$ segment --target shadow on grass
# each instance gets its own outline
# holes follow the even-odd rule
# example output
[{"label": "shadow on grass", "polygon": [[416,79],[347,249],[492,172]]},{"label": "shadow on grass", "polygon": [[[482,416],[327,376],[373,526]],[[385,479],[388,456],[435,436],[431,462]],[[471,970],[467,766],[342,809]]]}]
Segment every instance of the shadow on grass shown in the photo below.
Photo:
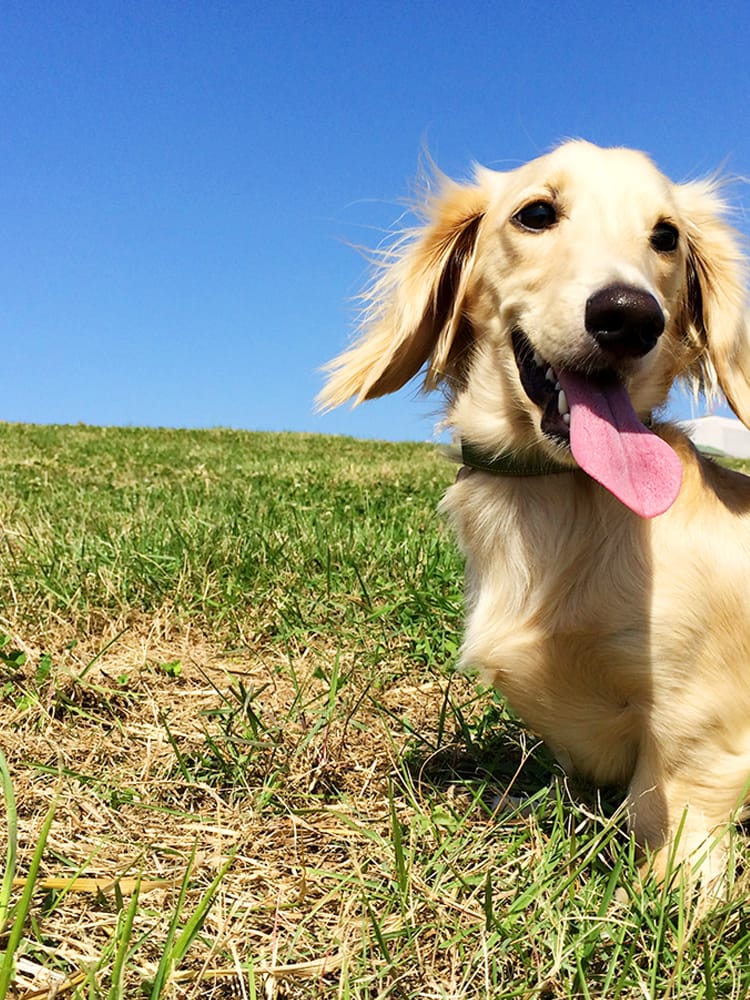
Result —
[{"label": "shadow on grass", "polygon": [[490,696],[491,700],[478,719],[468,722],[460,707],[446,702],[455,721],[450,733],[441,731],[441,738],[436,747],[417,737],[403,755],[402,765],[412,784],[422,794],[448,795],[460,788],[490,812],[505,806],[521,806],[538,798],[545,789],[551,792],[556,783],[564,783],[572,799],[595,811],[604,818],[612,816],[622,805],[625,791],[618,788],[598,789],[583,782],[566,777],[550,750],[539,738],[528,732],[497,696]]},{"label": "shadow on grass", "polygon": [[492,698],[477,718],[469,718],[464,711],[468,706],[455,704],[446,697],[445,708],[435,743],[416,736],[402,758],[402,764],[414,785],[423,793],[432,791],[444,795],[460,787],[493,809],[498,799],[508,795],[518,798],[531,798],[562,774],[543,743],[531,735],[513,718],[502,703]]}]

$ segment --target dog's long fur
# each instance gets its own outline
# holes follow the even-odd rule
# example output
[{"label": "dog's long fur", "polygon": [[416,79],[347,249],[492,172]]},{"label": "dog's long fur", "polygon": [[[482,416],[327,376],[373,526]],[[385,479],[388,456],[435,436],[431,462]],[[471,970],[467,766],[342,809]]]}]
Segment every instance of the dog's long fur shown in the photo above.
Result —
[{"label": "dog's long fur", "polygon": [[[638,843],[650,849],[657,875],[664,875],[670,844],[681,827],[675,858],[682,862],[720,837],[709,858],[711,873],[721,868],[722,834],[750,795],[750,480],[702,457],[677,427],[658,423],[654,428],[678,453],[684,474],[679,497],[667,512],[647,521],[636,515],[577,467],[567,445],[542,431],[542,413],[521,386],[510,335],[520,328],[530,344],[556,370],[608,367],[624,381],[637,414],[645,421],[662,405],[677,378],[711,394],[721,389],[739,418],[750,427],[750,351],[743,254],[713,181],[672,184],[639,152],[570,142],[516,170],[502,174],[478,167],[473,183],[444,182],[427,207],[425,224],[403,241],[374,284],[361,338],[333,363],[320,401],[327,407],[391,393],[424,369],[427,388],[444,387],[448,398],[447,421],[461,438],[491,455],[504,452],[553,458],[571,471],[525,477],[466,469],[442,502],[465,552],[468,618],[462,661],[480,667],[527,723],[547,741],[565,768],[601,784],[627,784],[629,821]],[[645,356],[605,360],[585,329],[584,312],[590,296],[616,282],[651,294],[664,314],[664,332]],[[556,224],[537,232],[518,224],[519,209],[541,201],[555,206]],[[670,253],[653,246],[654,227],[665,222],[678,229],[679,243]]]}]

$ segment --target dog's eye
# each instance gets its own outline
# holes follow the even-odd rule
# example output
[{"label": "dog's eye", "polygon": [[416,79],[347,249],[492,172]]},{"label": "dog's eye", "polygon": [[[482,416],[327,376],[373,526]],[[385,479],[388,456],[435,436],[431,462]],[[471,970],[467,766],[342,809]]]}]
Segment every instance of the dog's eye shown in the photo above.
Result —
[{"label": "dog's eye", "polygon": [[665,222],[661,222],[656,225],[651,233],[650,244],[655,251],[662,253],[671,253],[677,249],[679,241],[679,233],[676,227],[669,223]]},{"label": "dog's eye", "polygon": [[514,215],[512,221],[521,228],[532,231],[540,231],[550,228],[556,224],[558,217],[554,205],[547,201],[537,200],[523,207]]}]

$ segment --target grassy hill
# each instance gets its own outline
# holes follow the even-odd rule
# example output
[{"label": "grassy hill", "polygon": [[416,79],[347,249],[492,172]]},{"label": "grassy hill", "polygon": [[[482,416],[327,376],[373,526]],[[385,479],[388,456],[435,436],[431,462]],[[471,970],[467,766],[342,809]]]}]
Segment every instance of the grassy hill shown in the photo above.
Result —
[{"label": "grassy hill", "polygon": [[750,986],[744,843],[738,838],[738,877],[729,903],[697,904],[681,891],[639,886],[616,804],[572,796],[545,752],[492,694],[453,670],[461,629],[461,562],[434,508],[456,469],[432,448],[289,434],[0,425],[0,730],[3,754],[5,867],[0,894],[0,947],[16,958],[0,964],[0,997],[65,996],[76,998],[190,997],[495,998],[746,996]]}]

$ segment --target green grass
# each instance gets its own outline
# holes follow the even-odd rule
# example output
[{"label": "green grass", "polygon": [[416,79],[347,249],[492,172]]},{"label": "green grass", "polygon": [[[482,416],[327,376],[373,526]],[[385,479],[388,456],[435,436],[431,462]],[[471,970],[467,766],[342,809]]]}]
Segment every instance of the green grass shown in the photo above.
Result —
[{"label": "green grass", "polygon": [[[528,998],[741,998],[750,994],[750,942],[745,843],[736,835],[736,877],[727,901],[697,900],[681,889],[641,885],[614,797],[587,800],[571,795],[546,751],[513,719],[499,698],[453,670],[462,627],[461,562],[434,508],[456,470],[430,447],[281,434],[0,425],[0,733],[6,867],[0,897],[0,998],[63,995],[82,1000],[152,997]],[[493,814],[494,800],[509,790],[525,802]]]},{"label": "green grass", "polygon": [[[412,643],[432,649],[425,612],[438,608],[457,620],[459,562],[451,547],[443,544],[433,506],[454,470],[431,450],[418,445],[364,447],[354,440],[275,434],[125,429],[23,427],[5,426],[0,434],[0,508],[4,530],[2,576],[7,601],[18,619],[38,626],[40,614],[84,624],[103,613],[127,624],[139,613],[150,615],[166,606],[181,620],[189,618],[223,637],[237,637],[255,628],[266,642],[281,642],[350,627],[360,621],[363,606],[371,615],[400,620]],[[390,638],[393,630],[384,626],[379,633]]]}]

